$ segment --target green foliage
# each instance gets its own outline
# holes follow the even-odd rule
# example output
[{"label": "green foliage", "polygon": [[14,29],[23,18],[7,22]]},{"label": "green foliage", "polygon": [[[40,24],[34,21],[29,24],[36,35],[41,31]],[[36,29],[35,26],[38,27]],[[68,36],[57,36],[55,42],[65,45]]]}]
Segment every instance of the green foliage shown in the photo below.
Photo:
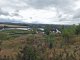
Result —
[{"label": "green foliage", "polygon": [[28,34],[34,34],[34,31],[23,30],[15,29],[7,29],[9,30],[4,30],[0,31],[0,33],[6,33],[8,37],[6,38],[9,39],[14,39],[21,36]]},{"label": "green foliage", "polygon": [[60,42],[61,47],[64,46],[68,45],[70,44],[66,41],[67,42],[61,41]]},{"label": "green foliage", "polygon": [[75,33],[73,29],[73,26],[69,28],[64,28],[62,31],[62,37],[65,38],[68,43],[69,41],[69,40],[75,37]]},{"label": "green foliage", "polygon": [[45,38],[46,38],[45,41],[47,43],[49,43],[49,47],[51,50],[54,43],[54,40],[52,38],[56,35],[52,34],[48,34],[50,35],[46,35]]},{"label": "green foliage", "polygon": [[2,42],[2,40],[0,43],[1,46]]},{"label": "green foliage", "polygon": [[76,27],[74,23],[71,28],[74,33],[75,33]]},{"label": "green foliage", "polygon": [[0,34],[0,39],[1,41],[6,39],[7,38],[7,34],[1,33]]},{"label": "green foliage", "polygon": [[[9,33],[10,35],[6,38],[11,39],[13,35],[14,36],[17,36],[18,33],[18,37],[20,34],[21,36],[25,34],[32,32],[31,33],[34,33],[32,34],[33,35],[28,35],[25,37],[20,38],[17,40],[21,40],[25,39],[26,41],[24,44],[26,43],[26,46],[22,45],[22,47],[21,46],[19,51],[21,52],[19,52],[17,58],[16,56],[17,60],[79,60],[80,56],[79,58],[80,54],[80,51],[79,53],[80,49],[80,46],[76,46],[80,44],[79,37],[74,38],[75,36],[75,31],[76,33],[78,29],[79,31],[78,27],[79,29],[78,25],[77,27],[74,25],[71,26],[73,27],[65,28],[63,25],[62,30],[62,37],[61,35],[56,33],[57,34],[53,34],[51,33],[50,35],[50,31],[47,29],[50,27],[46,27],[45,30],[46,30],[45,32],[47,35],[42,36],[42,34],[38,35],[39,34],[33,34],[35,33],[34,32],[36,33],[37,29],[34,28],[34,31],[31,31],[33,32],[29,31],[31,32],[28,31],[14,30],[4,31],[6,32],[2,31],[4,32],[3,34],[5,33]],[[17,53],[19,45],[20,45],[22,44],[15,44],[15,43],[17,39],[16,38],[14,44],[9,43],[11,44],[9,44],[10,48],[14,48],[15,46],[15,49],[13,51],[15,50]],[[72,41],[76,41],[74,45],[71,44],[71,42],[73,43]],[[16,60],[14,59],[9,59],[12,60]],[[39,36],[41,37],[37,37],[37,35]],[[65,42],[63,41],[65,38]],[[2,42],[4,41],[0,42],[0,45]],[[5,47],[1,45],[3,48]],[[6,45],[5,42],[4,45]],[[3,40],[5,39],[4,37]],[[69,42],[70,40],[70,43],[67,42]],[[74,59],[77,58],[79,59]],[[46,32],[47,30],[47,34]],[[2,32],[1,34],[2,36]],[[2,38],[1,36],[0,38]],[[13,42],[12,40],[11,42]],[[4,60],[6,60],[5,58]],[[0,59],[1,60],[1,57]]]},{"label": "green foliage", "polygon": [[75,33],[77,35],[79,35],[80,33],[80,26],[79,24],[76,28]]},{"label": "green foliage", "polygon": [[48,25],[47,27],[45,27],[44,31],[48,36],[50,33],[50,27]]},{"label": "green foliage", "polygon": [[45,37],[45,42],[48,43],[50,42],[49,36],[47,34]]},{"label": "green foliage", "polygon": [[35,35],[38,29],[36,27],[34,30],[33,28],[33,32]]},{"label": "green foliage", "polygon": [[56,35],[51,33],[49,36],[50,40],[50,47],[49,47],[51,50],[52,46],[53,44],[54,46],[54,39],[53,39],[55,36]]},{"label": "green foliage", "polygon": [[52,34],[52,33],[48,36],[51,38],[55,37],[55,34]]},{"label": "green foliage", "polygon": [[63,26],[62,24],[61,31],[65,29],[64,25]]},{"label": "green foliage", "polygon": [[24,50],[20,51],[23,55],[22,56],[19,54],[18,53],[17,60],[23,60],[21,59],[26,60],[38,60],[39,58],[40,53],[38,52],[37,51],[37,50],[31,48],[33,47],[28,47],[27,45],[22,49]]}]

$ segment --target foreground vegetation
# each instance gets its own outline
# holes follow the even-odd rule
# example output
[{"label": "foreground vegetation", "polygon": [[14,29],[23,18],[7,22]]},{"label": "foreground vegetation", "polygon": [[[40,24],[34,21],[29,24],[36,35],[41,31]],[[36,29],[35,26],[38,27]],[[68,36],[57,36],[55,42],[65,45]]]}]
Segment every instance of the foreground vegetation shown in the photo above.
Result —
[{"label": "foreground vegetation", "polygon": [[[36,32],[35,34],[36,28],[33,32],[29,31],[12,30],[1,31],[0,33],[3,33],[0,36],[3,36],[1,37],[0,38],[0,39],[2,42],[0,50],[0,59],[3,60],[80,60],[80,25],[77,26],[73,25],[72,26],[67,28],[63,25],[61,29],[60,29],[62,33],[53,33],[53,28],[48,27],[50,26],[45,27],[45,28],[44,32],[46,33],[44,33],[40,32],[36,34]],[[14,34],[19,34],[18,36],[19,37],[15,37],[15,39],[8,39],[7,36],[11,36],[12,38]],[[34,32],[34,34],[30,35],[27,34],[32,33]],[[19,35],[21,34],[23,35],[19,36]],[[9,35],[6,36],[6,34],[7,34]],[[13,34],[13,35],[10,34],[14,33]],[[6,39],[3,38],[6,37]],[[5,52],[7,53],[4,53]]]}]

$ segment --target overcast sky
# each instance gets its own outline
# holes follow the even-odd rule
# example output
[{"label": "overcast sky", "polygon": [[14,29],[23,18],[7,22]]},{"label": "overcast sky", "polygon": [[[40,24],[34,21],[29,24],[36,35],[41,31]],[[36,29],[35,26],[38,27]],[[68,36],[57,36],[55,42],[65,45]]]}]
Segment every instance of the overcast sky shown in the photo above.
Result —
[{"label": "overcast sky", "polygon": [[80,23],[80,0],[0,0],[0,22],[13,22],[18,23],[19,21],[19,23],[23,22],[28,23],[34,23],[49,24],[65,24],[63,25],[67,24],[71,25],[72,24],[76,24]]}]

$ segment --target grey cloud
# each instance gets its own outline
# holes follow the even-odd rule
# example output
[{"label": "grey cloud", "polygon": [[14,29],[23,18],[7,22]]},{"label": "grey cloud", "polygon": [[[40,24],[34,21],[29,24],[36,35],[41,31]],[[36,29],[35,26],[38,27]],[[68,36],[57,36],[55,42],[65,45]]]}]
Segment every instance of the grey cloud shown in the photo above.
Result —
[{"label": "grey cloud", "polygon": [[16,12],[12,13],[12,15],[10,15],[11,17],[15,16],[23,18],[20,14],[19,16],[19,13],[14,13]]},{"label": "grey cloud", "polygon": [[8,0],[10,1],[6,0],[4,1],[7,2],[3,4],[0,6],[6,8],[4,7],[9,8],[20,10],[23,10],[27,8],[28,8],[30,7],[26,5],[23,1],[24,0],[19,1],[21,0]]},{"label": "grey cloud", "polygon": [[[4,12],[0,9],[0,15],[5,15],[5,16],[17,16],[17,17],[21,17],[21,15],[19,15],[19,10],[23,9],[24,10],[28,8],[33,8],[37,10],[39,10],[39,9],[46,9],[47,8],[48,9],[48,7],[54,7],[56,11],[57,14],[57,17],[54,18],[58,18],[61,19],[58,21],[65,22],[65,21],[70,21],[70,20],[67,20],[67,18],[69,18],[69,16],[74,14],[73,18],[80,18],[80,14],[79,14],[80,13],[79,10],[75,12],[74,11],[75,4],[77,0],[10,0],[9,2],[8,0],[5,0],[7,2],[1,5],[0,6],[4,8],[9,8],[15,10],[15,12],[10,15],[8,12]],[[60,15],[60,12],[62,12],[64,17],[64,14],[66,14],[69,15],[67,18],[61,18],[62,17],[62,15]],[[31,17],[30,18],[31,19]],[[52,19],[54,19],[52,18]],[[74,19],[73,20],[74,21]],[[75,13],[75,14],[74,13]],[[57,20],[56,21],[57,21]]]},{"label": "grey cloud", "polygon": [[58,18],[61,18],[62,16],[63,15],[59,15]]},{"label": "grey cloud", "polygon": [[67,1],[69,0],[26,0],[23,2],[25,2],[32,7],[37,8],[42,8],[50,6],[55,6],[58,7],[56,6],[61,7],[68,5],[68,6],[73,3],[71,3],[72,1],[73,0]]},{"label": "grey cloud", "polygon": [[62,18],[58,21],[66,21],[66,18]]},{"label": "grey cloud", "polygon": [[17,13],[12,13],[13,16],[19,16],[19,14]]},{"label": "grey cloud", "polygon": [[78,9],[73,16],[74,20],[76,18],[80,18],[80,9]]},{"label": "grey cloud", "polygon": [[7,18],[0,18],[0,22],[10,22],[17,21],[12,19]]},{"label": "grey cloud", "polygon": [[59,10],[64,11],[66,11],[66,13],[70,13],[73,9],[71,8],[75,6],[75,4],[76,0],[24,0],[23,2],[27,4],[31,7],[38,9],[42,9],[50,7],[54,7]]},{"label": "grey cloud", "polygon": [[63,25],[65,21],[66,24],[71,24],[69,25],[73,24],[76,24],[77,25],[79,21],[80,23],[80,18],[72,19],[63,18],[59,19],[59,22],[63,22]]},{"label": "grey cloud", "polygon": [[11,22],[14,21],[7,18],[0,18],[0,22]]},{"label": "grey cloud", "polygon": [[29,18],[32,19],[32,17]]},{"label": "grey cloud", "polygon": [[67,17],[63,17],[65,18],[61,18],[58,20],[63,22],[66,21],[72,21],[72,19],[67,19]]},{"label": "grey cloud", "polygon": [[15,10],[15,12],[19,12],[19,10]]},{"label": "grey cloud", "polygon": [[[10,7],[11,8],[12,7],[12,9],[17,9],[17,10],[26,9],[32,7],[36,9],[44,9],[49,7],[54,7],[60,11],[65,12],[65,13],[73,13],[73,10],[72,7],[74,7],[75,6],[75,3],[77,0],[17,0],[16,2],[15,0],[10,0],[10,1],[8,1],[6,0],[7,3],[3,5],[4,7]],[[5,6],[4,5],[5,5]]]},{"label": "grey cloud", "polygon": [[0,15],[9,16],[14,17],[12,16],[17,16],[21,17],[22,16],[17,13],[18,11],[19,13],[19,10],[15,10],[17,11],[15,12],[11,14],[10,14],[7,12],[2,11],[1,7],[0,9]]},{"label": "grey cloud", "polygon": [[0,18],[0,22],[16,22],[21,23],[23,21],[14,19],[4,18]]},{"label": "grey cloud", "polygon": [[80,18],[80,14],[77,14],[72,17],[74,18]]},{"label": "grey cloud", "polygon": [[13,13],[12,14],[12,15],[7,12],[2,11],[1,7],[0,10],[0,15],[9,16],[13,17],[14,16],[21,16],[18,14],[19,10],[17,10]]},{"label": "grey cloud", "polygon": [[10,16],[11,15],[7,12],[3,12],[1,8],[0,9],[0,15]]}]

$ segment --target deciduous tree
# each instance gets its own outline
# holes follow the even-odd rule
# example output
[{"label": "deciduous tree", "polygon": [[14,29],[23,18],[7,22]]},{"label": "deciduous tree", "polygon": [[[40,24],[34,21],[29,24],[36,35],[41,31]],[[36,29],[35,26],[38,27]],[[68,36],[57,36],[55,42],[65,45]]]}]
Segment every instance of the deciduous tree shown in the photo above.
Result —
[{"label": "deciduous tree", "polygon": [[50,27],[48,25],[47,27],[45,27],[44,31],[48,36],[50,33]]}]

